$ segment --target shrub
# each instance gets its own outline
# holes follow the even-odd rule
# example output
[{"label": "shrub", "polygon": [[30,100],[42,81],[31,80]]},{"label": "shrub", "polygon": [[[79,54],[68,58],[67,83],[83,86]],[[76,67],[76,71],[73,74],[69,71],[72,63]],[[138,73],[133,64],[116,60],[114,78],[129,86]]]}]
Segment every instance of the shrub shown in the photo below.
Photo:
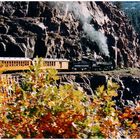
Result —
[{"label": "shrub", "polygon": [[[121,138],[121,132],[132,132],[138,129],[138,121],[130,123],[129,120],[127,123],[125,118],[129,117],[128,113],[128,109],[124,108],[123,112],[117,110],[115,104],[112,98],[117,95],[116,90],[118,89],[118,85],[108,80],[107,89],[102,86],[97,89],[96,94],[92,98],[87,95],[83,90],[76,90],[74,85],[69,83],[65,84],[58,84],[57,81],[59,78],[57,75],[57,71],[53,69],[49,69],[45,70],[41,69],[42,61],[43,60],[39,59],[34,65],[28,72],[23,74],[22,81],[18,83],[12,80],[10,84],[4,79],[0,81],[0,134],[1,138]],[[123,133],[124,136],[126,136],[130,133]]]}]

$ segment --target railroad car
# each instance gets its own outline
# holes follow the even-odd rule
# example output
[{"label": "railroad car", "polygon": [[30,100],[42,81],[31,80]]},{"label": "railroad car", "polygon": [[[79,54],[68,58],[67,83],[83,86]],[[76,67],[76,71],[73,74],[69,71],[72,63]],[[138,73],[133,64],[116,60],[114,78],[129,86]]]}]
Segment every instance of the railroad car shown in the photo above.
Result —
[{"label": "railroad car", "polygon": [[[65,59],[56,59],[44,58],[43,61],[43,66],[40,68],[44,69],[49,68],[53,68],[59,70],[68,70],[69,68],[69,60]],[[33,60],[33,64],[36,60],[36,59],[35,57]]]},{"label": "railroad car", "polygon": [[[0,57],[0,71],[5,71],[3,72],[10,71],[14,71],[29,70],[31,65],[36,61],[36,58],[32,59],[34,60],[28,58],[8,57]],[[43,66],[40,68],[44,69],[49,68],[53,68],[59,70],[68,70],[69,68],[69,60],[65,59],[54,59],[44,58],[43,61]]]},{"label": "railroad car", "polygon": [[24,70],[28,70],[29,68],[32,64],[32,60],[28,58],[22,58],[18,57],[20,58],[16,57],[0,57],[0,71],[15,71]]}]

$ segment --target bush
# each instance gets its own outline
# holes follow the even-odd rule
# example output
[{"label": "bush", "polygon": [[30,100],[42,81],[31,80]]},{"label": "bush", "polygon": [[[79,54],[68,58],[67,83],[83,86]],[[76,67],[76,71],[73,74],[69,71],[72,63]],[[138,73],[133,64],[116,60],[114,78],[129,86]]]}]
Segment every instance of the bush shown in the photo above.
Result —
[{"label": "bush", "polygon": [[116,110],[115,102],[111,99],[115,96],[117,96],[116,90],[118,89],[118,85],[109,81],[106,90],[103,85],[97,89],[96,94],[92,98],[87,95],[83,90],[76,90],[73,84],[68,83],[63,85],[58,85],[56,81],[60,78],[57,75],[57,71],[53,69],[42,70],[40,68],[43,60],[39,59],[34,65],[29,72],[23,74],[22,82],[17,83],[12,80],[10,84],[4,79],[0,81],[0,134],[1,138],[121,138],[123,131],[123,136],[126,137],[131,138],[130,132],[134,132],[132,138],[139,138],[135,132],[138,132],[138,121],[131,121],[127,120],[130,116],[139,119],[137,114],[133,115],[129,115],[134,111],[139,110],[139,105],[135,106],[134,110],[131,112],[131,108],[126,108],[122,111]]}]

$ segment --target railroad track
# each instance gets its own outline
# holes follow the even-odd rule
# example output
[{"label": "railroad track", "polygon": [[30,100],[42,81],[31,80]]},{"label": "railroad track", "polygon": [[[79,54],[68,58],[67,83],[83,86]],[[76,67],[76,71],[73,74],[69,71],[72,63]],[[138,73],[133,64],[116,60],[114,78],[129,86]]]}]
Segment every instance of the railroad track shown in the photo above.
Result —
[{"label": "railroad track", "polygon": [[[125,75],[123,76],[132,75],[138,75],[136,76],[140,77],[140,69],[120,69],[120,70],[104,71],[74,71],[72,72],[68,71],[62,72],[58,72],[59,77],[60,76],[65,75],[82,75],[86,74],[99,75],[111,75],[109,76],[118,75],[116,76],[121,75]],[[21,78],[23,73],[22,72],[18,73],[20,72],[16,73],[2,74],[0,75],[0,79],[1,79],[5,78],[10,81],[12,79],[14,79],[16,81],[22,80],[19,78]]]},{"label": "railroad track", "polygon": [[122,69],[107,71],[80,71],[66,72],[58,72],[58,75],[73,75],[88,74],[92,74],[95,75],[93,74],[97,75],[95,74],[100,75],[127,75],[125,76],[132,75],[136,75],[140,77],[140,69],[138,68],[132,68],[128,69]]}]

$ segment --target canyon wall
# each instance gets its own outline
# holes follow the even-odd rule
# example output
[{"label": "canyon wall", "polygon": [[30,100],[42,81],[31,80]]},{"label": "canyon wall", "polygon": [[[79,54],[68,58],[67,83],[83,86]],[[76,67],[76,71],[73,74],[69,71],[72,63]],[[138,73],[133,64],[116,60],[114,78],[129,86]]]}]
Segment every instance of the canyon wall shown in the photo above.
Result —
[{"label": "canyon wall", "polygon": [[116,62],[118,67],[139,67],[140,61],[140,47],[138,37],[130,22],[123,12],[117,9],[118,8],[109,2],[46,2],[48,1],[40,2],[33,2],[0,2],[0,57],[27,57],[32,58],[37,56],[41,57],[56,58],[66,58],[72,60],[76,59],[77,60],[81,59],[85,57],[89,59],[95,59],[99,57],[106,59],[109,57],[113,58]]}]

